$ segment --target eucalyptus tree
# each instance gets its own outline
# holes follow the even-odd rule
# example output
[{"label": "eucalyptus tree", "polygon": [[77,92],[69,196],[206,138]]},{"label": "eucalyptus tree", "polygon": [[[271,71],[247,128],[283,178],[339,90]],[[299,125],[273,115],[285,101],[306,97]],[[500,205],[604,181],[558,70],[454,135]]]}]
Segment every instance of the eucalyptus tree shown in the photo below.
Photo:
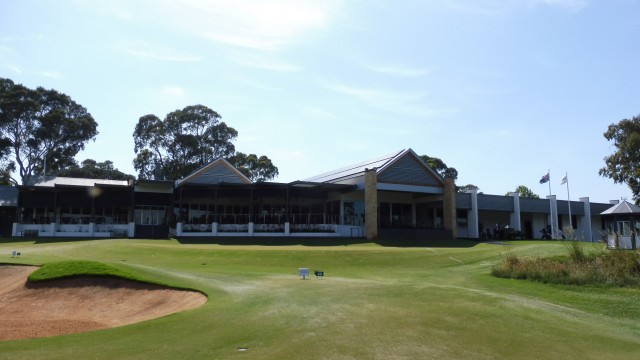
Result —
[{"label": "eucalyptus tree", "polygon": [[[83,149],[89,140],[95,140],[98,125],[87,109],[73,101],[69,96],[52,89],[38,88],[30,89],[9,79],[0,79],[0,155],[3,161],[1,172],[16,172],[22,184],[28,183],[34,175],[42,175],[62,169],[75,163],[74,156]],[[18,180],[11,174],[11,181],[18,185]]]},{"label": "eucalyptus tree", "polygon": [[242,153],[237,153],[233,141],[237,140],[238,132],[221,120],[221,116],[213,110],[203,105],[192,105],[180,110],[176,110],[166,115],[164,121],[155,115],[151,114],[140,117],[133,134],[135,158],[132,163],[140,179],[159,179],[176,180],[184,177],[215,159],[226,158],[241,171],[251,179],[259,181],[264,181],[272,179],[279,173],[268,157],[255,155],[249,156]]},{"label": "eucalyptus tree", "polygon": [[626,183],[632,192],[633,198],[636,204],[640,206],[640,114],[630,119],[623,119],[619,123],[609,125],[604,137],[609,141],[613,141],[613,144],[617,150],[612,154],[604,158],[605,166],[599,170],[599,175],[613,179],[614,183]]}]

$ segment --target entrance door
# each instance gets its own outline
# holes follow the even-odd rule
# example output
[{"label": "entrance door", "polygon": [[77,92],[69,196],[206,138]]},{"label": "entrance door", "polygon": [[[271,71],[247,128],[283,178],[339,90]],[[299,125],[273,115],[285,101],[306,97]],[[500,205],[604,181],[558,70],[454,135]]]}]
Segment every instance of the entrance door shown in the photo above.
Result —
[{"label": "entrance door", "polygon": [[168,238],[169,230],[166,220],[167,207],[161,206],[137,206],[134,213],[135,221],[135,234],[136,238]]}]

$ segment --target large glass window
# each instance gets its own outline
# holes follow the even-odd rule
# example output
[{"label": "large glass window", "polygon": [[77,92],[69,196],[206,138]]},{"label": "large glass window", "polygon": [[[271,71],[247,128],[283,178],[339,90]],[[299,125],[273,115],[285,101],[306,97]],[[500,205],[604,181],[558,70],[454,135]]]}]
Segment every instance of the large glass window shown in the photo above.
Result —
[{"label": "large glass window", "polygon": [[135,223],[139,225],[161,225],[165,224],[166,207],[161,206],[136,206],[134,214],[135,219]]},{"label": "large glass window", "polygon": [[621,236],[630,236],[631,232],[631,226],[630,221],[618,221],[618,230]]},{"label": "large glass window", "polygon": [[51,208],[21,208],[21,223],[28,224],[49,224],[55,221],[55,211]]},{"label": "large glass window", "polygon": [[60,213],[60,224],[89,224],[91,221],[91,208],[73,207],[62,207]]}]

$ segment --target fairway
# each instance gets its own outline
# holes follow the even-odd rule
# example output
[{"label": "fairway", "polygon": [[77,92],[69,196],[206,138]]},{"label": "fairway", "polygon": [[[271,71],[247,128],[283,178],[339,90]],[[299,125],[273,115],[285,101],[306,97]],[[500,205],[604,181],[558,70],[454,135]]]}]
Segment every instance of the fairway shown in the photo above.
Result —
[{"label": "fairway", "polygon": [[[640,290],[636,288],[584,287],[562,286],[495,278],[489,274],[492,265],[498,262],[509,252],[524,256],[543,256],[561,254],[567,250],[561,243],[516,241],[506,246],[463,241],[436,241],[416,247],[397,247],[366,243],[354,244],[338,240],[335,246],[281,245],[229,245],[179,242],[175,240],[104,240],[70,241],[51,240],[8,242],[0,242],[0,263],[39,264],[63,260],[92,260],[115,266],[144,279],[182,288],[191,288],[207,294],[208,302],[200,308],[126,326],[78,334],[37,339],[0,342],[0,359],[114,359],[462,359],[635,359],[640,351]],[[297,272],[300,267],[309,268],[312,275],[303,281]],[[325,271],[323,279],[313,276],[313,270]],[[22,252],[19,258],[10,257],[13,250]]]}]

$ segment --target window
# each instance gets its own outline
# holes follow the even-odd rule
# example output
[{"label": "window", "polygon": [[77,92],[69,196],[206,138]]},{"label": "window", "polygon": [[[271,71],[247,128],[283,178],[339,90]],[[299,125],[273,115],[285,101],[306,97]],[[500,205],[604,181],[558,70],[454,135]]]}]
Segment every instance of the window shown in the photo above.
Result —
[{"label": "window", "polygon": [[139,225],[161,225],[165,224],[165,220],[166,208],[162,206],[137,206],[134,213],[135,219],[135,223]]}]

